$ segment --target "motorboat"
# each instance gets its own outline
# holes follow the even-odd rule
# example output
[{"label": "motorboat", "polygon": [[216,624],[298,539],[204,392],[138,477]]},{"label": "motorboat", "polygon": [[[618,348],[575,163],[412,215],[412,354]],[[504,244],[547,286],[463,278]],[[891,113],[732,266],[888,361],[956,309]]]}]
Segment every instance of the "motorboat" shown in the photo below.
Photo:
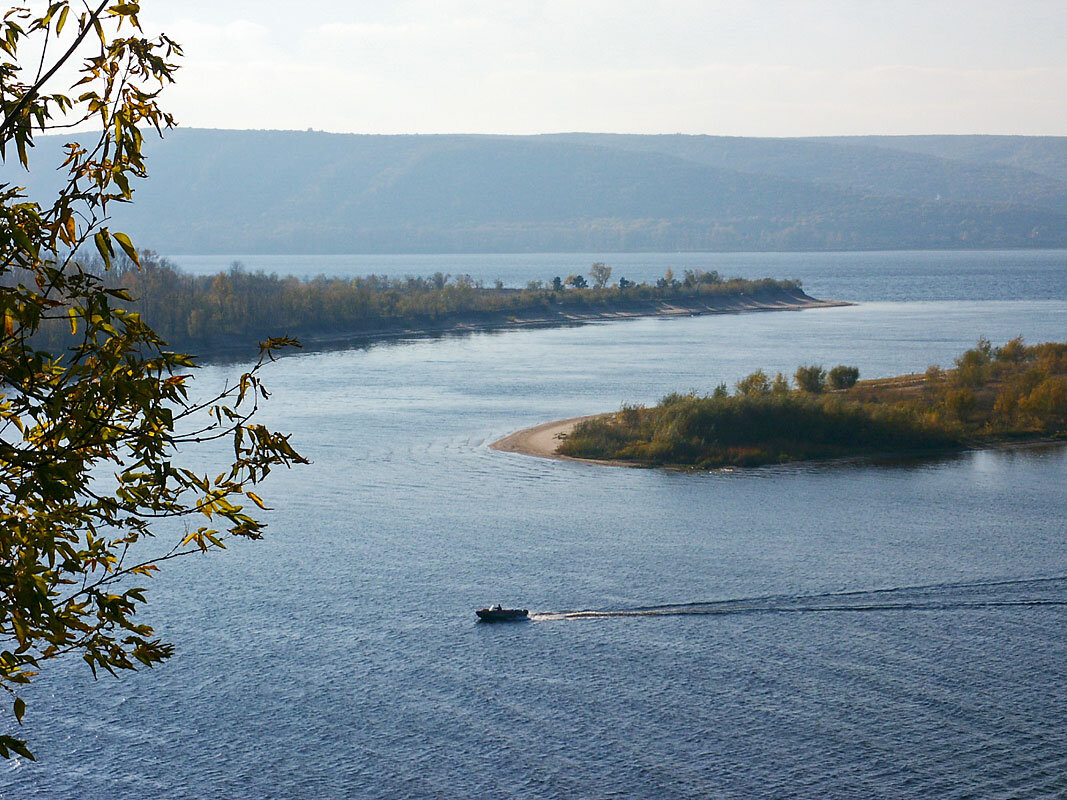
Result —
[{"label": "motorboat", "polygon": [[480,620],[486,622],[498,622],[519,621],[529,619],[528,609],[506,609],[498,604],[489,608],[479,609],[475,612]]}]

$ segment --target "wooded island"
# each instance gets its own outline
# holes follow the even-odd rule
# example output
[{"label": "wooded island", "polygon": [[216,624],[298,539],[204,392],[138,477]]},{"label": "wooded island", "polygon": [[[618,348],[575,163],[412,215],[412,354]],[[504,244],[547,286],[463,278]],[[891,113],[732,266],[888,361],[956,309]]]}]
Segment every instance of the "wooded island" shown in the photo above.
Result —
[{"label": "wooded island", "polygon": [[[217,275],[193,275],[182,271],[167,260],[147,251],[140,254],[140,267],[119,258],[109,271],[92,258],[79,267],[102,280],[107,288],[126,293],[126,309],[139,313],[170,346],[202,356],[224,353],[254,352],[258,343],[270,337],[287,336],[318,347],[360,339],[540,325],[557,325],[640,316],[663,316],[763,310],[784,310],[849,304],[816,300],[804,293],[798,280],[725,278],[715,271],[687,270],[677,276],[670,270],[653,284],[612,276],[611,266],[595,262],[586,276],[578,274],[529,281],[523,288],[505,287],[499,281],[489,287],[465,274],[395,277],[381,275],[347,278],[322,276],[310,279],[247,271],[238,264]],[[65,310],[38,331],[34,345],[55,352],[72,344]],[[10,280],[16,284],[22,277],[14,273]]]},{"label": "wooded island", "polygon": [[828,371],[816,365],[799,368],[795,374],[796,389],[782,373],[772,378],[760,370],[738,382],[731,393],[723,383],[710,395],[670,394],[655,407],[625,406],[619,411],[578,422],[557,448],[558,455],[574,458],[703,469],[727,466],[752,466],[812,459],[927,451],[1047,438],[1067,438],[1067,343],[1045,343],[1028,347],[1020,337],[995,348],[985,339],[956,359],[953,369],[932,366],[921,374],[858,382],[858,369],[842,365]]}]

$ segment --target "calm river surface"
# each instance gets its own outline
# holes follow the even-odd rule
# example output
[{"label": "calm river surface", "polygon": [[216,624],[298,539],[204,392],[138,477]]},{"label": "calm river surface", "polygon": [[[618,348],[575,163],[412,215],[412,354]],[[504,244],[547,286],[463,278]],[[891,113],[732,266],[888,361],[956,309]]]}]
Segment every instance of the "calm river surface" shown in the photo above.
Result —
[{"label": "calm river surface", "polygon": [[[1030,341],[1067,338],[1067,253],[796,255],[806,271],[780,269],[784,255],[751,256],[750,274],[799,275],[816,296],[864,300],[852,308],[609,323],[406,341],[284,358],[270,370],[266,422],[287,430],[314,465],[272,477],[262,492],[274,507],[267,539],[174,566],[152,583],[150,617],[179,649],[172,661],[151,671],[94,681],[82,663],[51,667],[33,689],[25,727],[40,761],[0,763],[0,798],[595,798],[1029,798],[1067,795],[1067,447],[1043,447],[970,453],[932,460],[795,466],[689,474],[555,462],[490,451],[488,443],[523,426],[734,381],[757,367],[791,372],[799,363],[857,364],[866,378],[945,365],[983,334],[998,343],[1021,333]],[[476,625],[472,609],[497,601],[537,611],[531,623]],[[240,366],[212,366],[198,378],[204,392],[240,372]],[[606,612],[579,619],[558,618],[574,609]]]}]

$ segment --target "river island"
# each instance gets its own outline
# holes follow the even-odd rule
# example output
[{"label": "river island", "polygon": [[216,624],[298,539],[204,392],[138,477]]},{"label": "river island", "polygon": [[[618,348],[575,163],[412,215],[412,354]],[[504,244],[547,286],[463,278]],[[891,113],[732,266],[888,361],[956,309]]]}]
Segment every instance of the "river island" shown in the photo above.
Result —
[{"label": "river island", "polygon": [[[246,271],[236,262],[229,271],[207,276],[185,273],[166,259],[148,251],[142,253],[139,264],[117,262],[111,271],[91,262],[80,267],[128,300],[127,309],[153,321],[155,331],[171,346],[206,357],[235,352],[256,352],[258,343],[272,336],[292,337],[308,347],[327,349],[367,341],[443,334],[560,326],[643,317],[668,317],[763,311],[797,310],[852,305],[846,302],[817,299],[805,293],[798,280],[754,279],[721,276],[717,271],[685,270],[676,275],[671,269],[653,282],[638,282],[614,275],[611,266],[594,262],[587,276],[578,274],[527,281],[524,287],[506,287],[499,280],[488,286],[466,274],[395,277],[376,275],[349,278],[321,276],[309,279]],[[42,327],[35,346],[52,351],[75,345],[64,317]]]},{"label": "river island", "polygon": [[653,407],[624,405],[619,411],[545,423],[507,436],[491,445],[496,450],[611,465],[705,469],[755,466],[810,460],[920,453],[998,446],[1009,443],[1067,439],[1067,343],[1045,343],[1029,346],[1018,337],[997,348],[984,339],[956,359],[952,369],[932,365],[923,373],[860,381],[858,368],[841,364],[828,370],[820,365],[800,366],[791,378],[758,370],[736,383],[732,391],[723,383],[706,395],[671,393]]}]

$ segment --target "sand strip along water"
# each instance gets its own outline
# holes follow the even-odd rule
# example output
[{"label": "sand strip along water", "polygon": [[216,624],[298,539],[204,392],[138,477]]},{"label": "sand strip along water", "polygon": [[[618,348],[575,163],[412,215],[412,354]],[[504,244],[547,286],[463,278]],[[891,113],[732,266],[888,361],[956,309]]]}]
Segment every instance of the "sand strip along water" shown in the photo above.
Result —
[{"label": "sand strip along water", "polygon": [[548,422],[510,434],[490,444],[490,449],[524,455],[598,465],[640,467],[645,466],[635,462],[585,459],[562,455],[557,452],[561,439],[567,436],[577,424],[585,420],[611,415],[615,412],[602,413]]},{"label": "sand strip along water", "polygon": [[490,449],[546,458],[561,458],[556,452],[562,436],[568,435],[579,422],[601,415],[586,416],[548,422],[510,434],[490,444]]},{"label": "sand strip along water", "polygon": [[568,419],[559,419],[509,434],[490,445],[490,449],[508,452],[518,452],[524,455],[535,455],[543,459],[557,459],[568,458],[556,453],[560,438],[568,435],[581,420],[605,415],[601,414],[593,414],[586,417],[572,417]]}]

